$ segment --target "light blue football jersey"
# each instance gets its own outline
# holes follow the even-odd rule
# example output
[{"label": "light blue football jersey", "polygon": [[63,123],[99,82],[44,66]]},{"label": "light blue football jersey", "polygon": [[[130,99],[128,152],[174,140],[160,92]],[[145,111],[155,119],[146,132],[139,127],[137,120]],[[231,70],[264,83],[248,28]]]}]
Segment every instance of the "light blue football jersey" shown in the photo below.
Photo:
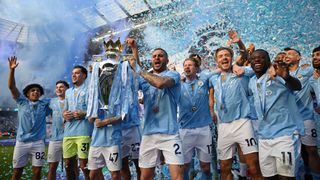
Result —
[{"label": "light blue football jersey", "polygon": [[62,141],[64,136],[64,120],[62,115],[64,107],[65,101],[60,101],[59,98],[52,98],[49,106],[52,111],[52,124],[50,141]]},{"label": "light blue football jersey", "polygon": [[259,122],[258,133],[259,138],[265,139],[269,139],[288,135],[289,136],[295,133],[304,134],[304,128],[303,121],[297,106],[296,100],[296,96],[293,91],[288,88],[285,84],[286,82],[282,78],[278,76],[273,80],[266,74],[262,76],[258,80],[256,76],[252,77],[249,84],[250,90],[254,97],[254,103],[256,110]]},{"label": "light blue football jersey", "polygon": [[144,105],[145,115],[144,113],[145,121],[143,131],[143,135],[155,134],[159,133],[160,134],[178,134],[177,110],[177,106],[179,101],[180,95],[180,76],[178,72],[166,70],[166,71],[160,73],[159,76],[164,76],[172,78],[175,82],[175,86],[168,88],[158,89],[150,84],[140,76],[138,76],[139,88],[143,91],[144,97]]},{"label": "light blue football jersey", "polygon": [[295,93],[297,97],[297,101],[300,112],[302,116],[303,120],[314,120],[313,106],[313,102],[311,94],[312,91],[313,93],[313,89],[311,85],[310,84],[310,78],[312,77],[313,73],[313,68],[311,67],[301,68],[303,67],[298,67],[298,69],[294,71],[290,71],[290,75],[296,78],[301,82],[302,88],[300,91],[295,91]]},{"label": "light blue football jersey", "polygon": [[212,119],[210,114],[208,97],[209,91],[209,81],[210,75],[204,74],[199,74],[200,76],[192,81],[187,80],[181,83],[181,95],[179,105],[179,117],[178,121],[181,128],[197,128],[206,126],[210,124]]},{"label": "light blue football jersey", "polygon": [[[71,111],[79,110],[82,111],[86,112],[87,111],[87,107],[88,91],[86,82],[84,82],[80,87],[76,88],[74,87],[70,88],[66,91],[65,104],[65,109]],[[65,124],[65,128],[64,135],[65,137],[82,136],[91,136],[93,128],[93,124],[89,122],[87,118],[83,118],[85,119],[67,121]]]},{"label": "light blue football jersey", "polygon": [[20,94],[21,95],[14,100],[17,102],[18,108],[18,126],[17,135],[16,139],[19,141],[26,142],[30,142],[34,141],[43,140],[45,139],[46,131],[46,116],[50,114],[51,112],[50,108],[49,107],[50,99],[41,99],[36,102],[32,102],[27,99],[27,98]]},{"label": "light blue football jersey", "polygon": [[239,119],[246,118],[250,118],[251,109],[250,106],[248,87],[249,80],[249,76],[238,76],[230,72],[227,73],[214,75],[210,79],[210,86],[214,87],[214,92],[216,100],[216,105],[220,124],[221,123],[228,123]]}]

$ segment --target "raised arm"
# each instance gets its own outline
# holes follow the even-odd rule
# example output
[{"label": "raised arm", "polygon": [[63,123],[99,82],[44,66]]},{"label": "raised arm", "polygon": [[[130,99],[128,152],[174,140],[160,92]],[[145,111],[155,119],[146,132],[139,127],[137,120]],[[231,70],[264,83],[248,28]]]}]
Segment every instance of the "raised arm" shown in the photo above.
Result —
[{"label": "raised arm", "polygon": [[130,60],[130,64],[133,70],[134,71],[142,77],[153,86],[160,89],[172,87],[175,85],[175,80],[172,78],[164,76],[159,76],[141,69],[140,65],[137,64],[134,60]]},{"label": "raised arm", "polygon": [[9,58],[8,57],[9,69],[9,74],[8,83],[8,87],[11,93],[13,98],[16,99],[20,94],[20,93],[16,86],[15,79],[15,69],[18,65],[19,63],[17,61],[17,57],[13,56]]},{"label": "raised arm", "polygon": [[286,82],[286,86],[290,89],[294,91],[300,91],[302,87],[301,83],[298,79],[291,76],[290,77],[288,65],[287,64],[283,62],[284,63],[275,63],[274,66],[275,70],[277,75],[282,77]]},{"label": "raised arm", "polygon": [[139,58],[137,44],[135,39],[131,38],[127,38],[126,41],[127,47],[128,45],[131,49],[134,57],[139,65],[142,65],[140,64],[140,60]]},{"label": "raised arm", "polygon": [[169,77],[164,77],[156,75],[146,71],[140,71],[140,75],[153,86],[158,88],[160,89],[173,87],[175,84],[175,80]]},{"label": "raised arm", "polygon": [[240,52],[240,57],[241,58],[237,59],[237,63],[239,66],[243,66],[247,58],[247,53],[248,55],[246,48],[244,44],[241,40],[236,31],[232,30],[231,29],[228,33],[228,35],[230,39],[228,42],[229,45],[233,43],[236,43],[238,45]]}]

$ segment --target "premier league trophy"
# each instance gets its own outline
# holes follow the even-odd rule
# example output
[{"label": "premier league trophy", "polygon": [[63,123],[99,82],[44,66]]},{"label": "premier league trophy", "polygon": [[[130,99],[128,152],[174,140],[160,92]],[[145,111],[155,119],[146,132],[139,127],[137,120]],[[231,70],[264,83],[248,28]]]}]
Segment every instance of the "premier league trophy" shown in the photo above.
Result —
[{"label": "premier league trophy", "polygon": [[87,116],[89,118],[96,118],[101,116],[105,117],[106,115],[111,116],[115,116],[124,118],[125,114],[128,112],[128,108],[132,102],[132,98],[130,98],[132,91],[130,88],[133,76],[132,75],[132,71],[128,62],[127,59],[134,56],[129,52],[127,51],[123,53],[122,51],[124,46],[121,43],[120,38],[114,42],[111,37],[107,42],[105,41],[103,42],[105,53],[100,55],[93,55],[92,60],[92,72],[88,87],[89,91],[88,103]]}]

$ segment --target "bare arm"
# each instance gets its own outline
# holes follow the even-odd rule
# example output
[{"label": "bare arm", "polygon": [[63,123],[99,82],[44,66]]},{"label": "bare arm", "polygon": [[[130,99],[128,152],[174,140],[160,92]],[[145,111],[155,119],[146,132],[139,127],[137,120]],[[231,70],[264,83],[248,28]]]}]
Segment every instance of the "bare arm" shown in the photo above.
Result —
[{"label": "bare arm", "polygon": [[160,89],[167,88],[171,87],[175,85],[175,80],[169,77],[164,77],[156,75],[146,71],[140,71],[140,75],[153,86]]},{"label": "bare arm", "polygon": [[95,119],[95,121],[96,127],[100,128],[101,127],[106,126],[110,124],[115,124],[121,121],[121,119],[122,121],[121,116],[117,116],[109,118],[103,120],[97,119]]},{"label": "bare arm", "polygon": [[16,86],[15,79],[15,69],[18,65],[20,63],[17,63],[17,59],[14,55],[13,57],[8,58],[9,66],[9,74],[8,83],[8,87],[11,92],[13,98],[16,99],[20,94],[20,93]]},{"label": "bare arm", "polygon": [[232,30],[231,29],[228,33],[228,35],[231,41],[230,43],[237,43],[237,44],[239,48],[240,53],[240,57],[238,58],[236,62],[239,66],[243,66],[245,62],[247,59],[248,54],[246,48],[244,44],[241,40],[236,31]]},{"label": "bare arm", "polygon": [[285,81],[286,82],[286,86],[290,89],[294,91],[300,91],[302,87],[301,82],[300,83],[299,79],[292,77],[289,73],[289,69],[287,64],[283,63],[275,63],[274,66],[277,75],[282,77]]},{"label": "bare arm", "polygon": [[131,47],[132,52],[134,57],[139,65],[141,65],[140,62],[138,52],[137,44],[135,40],[136,39],[131,38],[127,38],[126,43],[129,47]]},{"label": "bare arm", "polygon": [[212,120],[216,125],[217,121],[217,117],[214,111],[214,90],[215,89],[211,88],[209,90],[209,106],[210,112],[212,119]]}]

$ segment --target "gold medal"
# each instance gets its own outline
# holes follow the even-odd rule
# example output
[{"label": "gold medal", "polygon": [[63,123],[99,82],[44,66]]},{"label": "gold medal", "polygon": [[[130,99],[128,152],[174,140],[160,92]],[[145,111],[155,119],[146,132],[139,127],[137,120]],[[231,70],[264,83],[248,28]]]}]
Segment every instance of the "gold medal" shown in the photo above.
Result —
[{"label": "gold medal", "polygon": [[197,107],[196,106],[192,106],[192,110],[191,108],[192,112],[196,112],[197,111]]},{"label": "gold medal", "polygon": [[221,74],[221,80],[224,81],[226,80],[226,74],[222,73],[224,74]]}]

